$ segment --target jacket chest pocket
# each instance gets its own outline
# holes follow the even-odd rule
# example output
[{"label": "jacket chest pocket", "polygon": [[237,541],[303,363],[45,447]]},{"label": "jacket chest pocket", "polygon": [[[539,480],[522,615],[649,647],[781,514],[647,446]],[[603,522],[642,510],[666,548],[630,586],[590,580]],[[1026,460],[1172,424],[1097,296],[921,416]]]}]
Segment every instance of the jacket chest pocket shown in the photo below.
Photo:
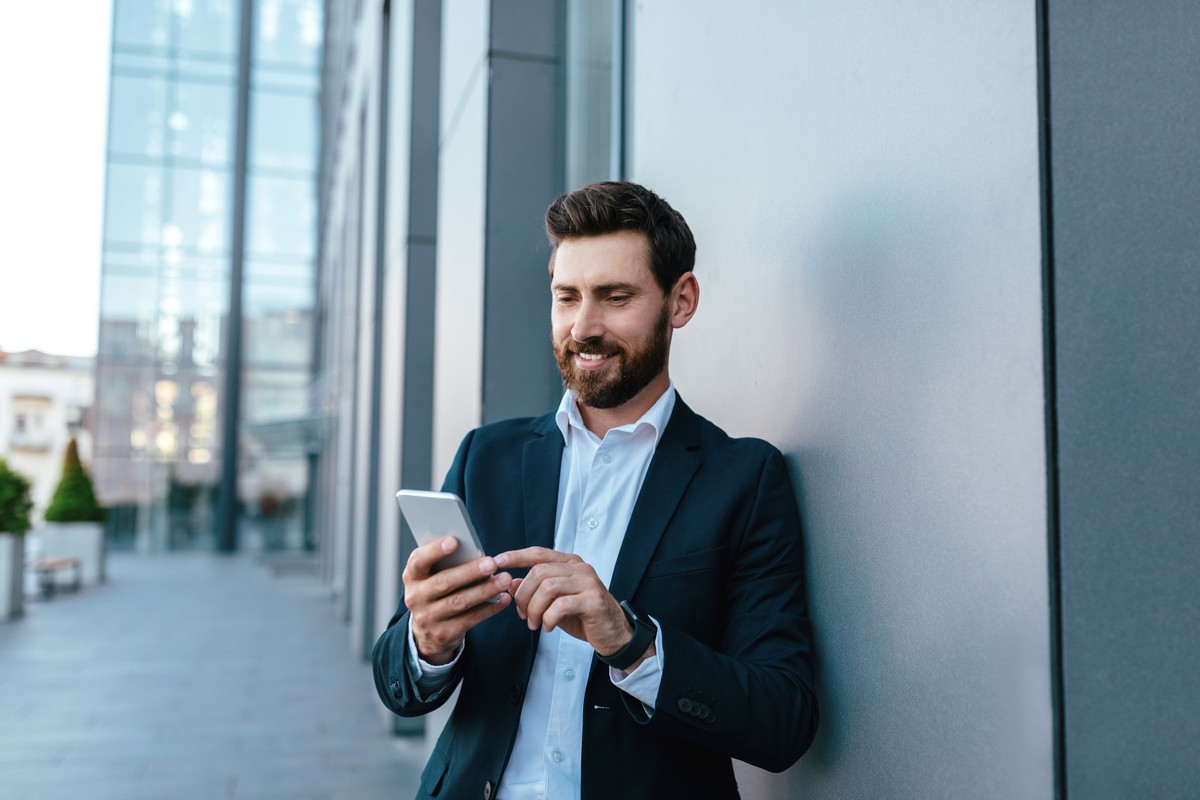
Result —
[{"label": "jacket chest pocket", "polygon": [[662,623],[676,627],[704,641],[708,641],[716,631],[716,614],[723,585],[725,546],[653,561],[648,567],[636,593],[637,602],[633,604],[638,610],[654,617]]},{"label": "jacket chest pocket", "polygon": [[660,559],[655,559],[648,566],[643,578],[644,583],[653,580],[659,580],[689,575],[694,573],[717,572],[723,570],[724,562],[725,546]]}]

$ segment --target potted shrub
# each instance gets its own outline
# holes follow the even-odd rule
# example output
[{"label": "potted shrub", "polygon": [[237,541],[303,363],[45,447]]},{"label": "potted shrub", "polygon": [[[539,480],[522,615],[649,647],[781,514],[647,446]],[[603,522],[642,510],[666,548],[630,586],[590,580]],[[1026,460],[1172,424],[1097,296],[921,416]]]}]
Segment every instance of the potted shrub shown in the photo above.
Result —
[{"label": "potted shrub", "polygon": [[80,560],[81,577],[83,585],[91,585],[105,581],[105,548],[103,524],[105,512],[97,500],[91,479],[79,459],[77,443],[73,437],[68,445],[64,459],[63,475],[43,516],[46,522],[40,531],[41,556],[52,558],[74,557]]},{"label": "potted shrub", "polygon": [[12,470],[4,459],[0,458],[0,622],[21,616],[23,612],[24,580],[24,535],[30,527],[30,511],[33,505],[30,495],[31,481],[21,474]]}]

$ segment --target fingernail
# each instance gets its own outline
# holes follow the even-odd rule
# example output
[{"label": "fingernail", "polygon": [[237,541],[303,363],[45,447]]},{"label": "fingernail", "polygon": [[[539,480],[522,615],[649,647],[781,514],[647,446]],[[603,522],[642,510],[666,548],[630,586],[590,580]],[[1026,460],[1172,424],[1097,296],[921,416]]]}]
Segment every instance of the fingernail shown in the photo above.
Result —
[{"label": "fingernail", "polygon": [[496,563],[494,559],[485,557],[479,564],[480,571],[485,574],[492,574],[496,569]]},{"label": "fingernail", "polygon": [[506,553],[502,553],[494,558],[496,564],[503,566],[509,562],[509,555]]},{"label": "fingernail", "polygon": [[508,573],[501,573],[496,576],[497,586],[502,589],[506,588],[511,585],[512,579]]},{"label": "fingernail", "polygon": [[454,537],[448,537],[442,540],[441,547],[442,551],[448,553],[453,549],[456,543]]}]

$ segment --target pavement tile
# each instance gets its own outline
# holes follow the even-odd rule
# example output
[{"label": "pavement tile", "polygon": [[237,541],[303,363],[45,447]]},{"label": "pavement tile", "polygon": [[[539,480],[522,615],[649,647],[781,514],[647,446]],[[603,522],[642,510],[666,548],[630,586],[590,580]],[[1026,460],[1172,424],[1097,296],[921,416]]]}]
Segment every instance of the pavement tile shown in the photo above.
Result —
[{"label": "pavement tile", "polygon": [[422,741],[388,736],[367,663],[351,654],[348,631],[327,589],[311,573],[276,577],[249,558],[194,554],[150,556],[110,554],[108,584],[28,606],[26,618],[0,626],[0,715],[8,724],[0,728],[0,798],[7,800],[186,798],[377,800],[411,797],[415,793],[423,760]]}]

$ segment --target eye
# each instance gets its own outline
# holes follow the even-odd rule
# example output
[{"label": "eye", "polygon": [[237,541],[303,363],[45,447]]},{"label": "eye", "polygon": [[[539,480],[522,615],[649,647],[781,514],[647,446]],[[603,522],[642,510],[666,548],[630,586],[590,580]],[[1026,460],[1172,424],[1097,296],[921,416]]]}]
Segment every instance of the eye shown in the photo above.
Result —
[{"label": "eye", "polygon": [[627,302],[631,299],[631,295],[623,294],[616,294],[608,296],[609,302],[616,304],[622,304]]}]

